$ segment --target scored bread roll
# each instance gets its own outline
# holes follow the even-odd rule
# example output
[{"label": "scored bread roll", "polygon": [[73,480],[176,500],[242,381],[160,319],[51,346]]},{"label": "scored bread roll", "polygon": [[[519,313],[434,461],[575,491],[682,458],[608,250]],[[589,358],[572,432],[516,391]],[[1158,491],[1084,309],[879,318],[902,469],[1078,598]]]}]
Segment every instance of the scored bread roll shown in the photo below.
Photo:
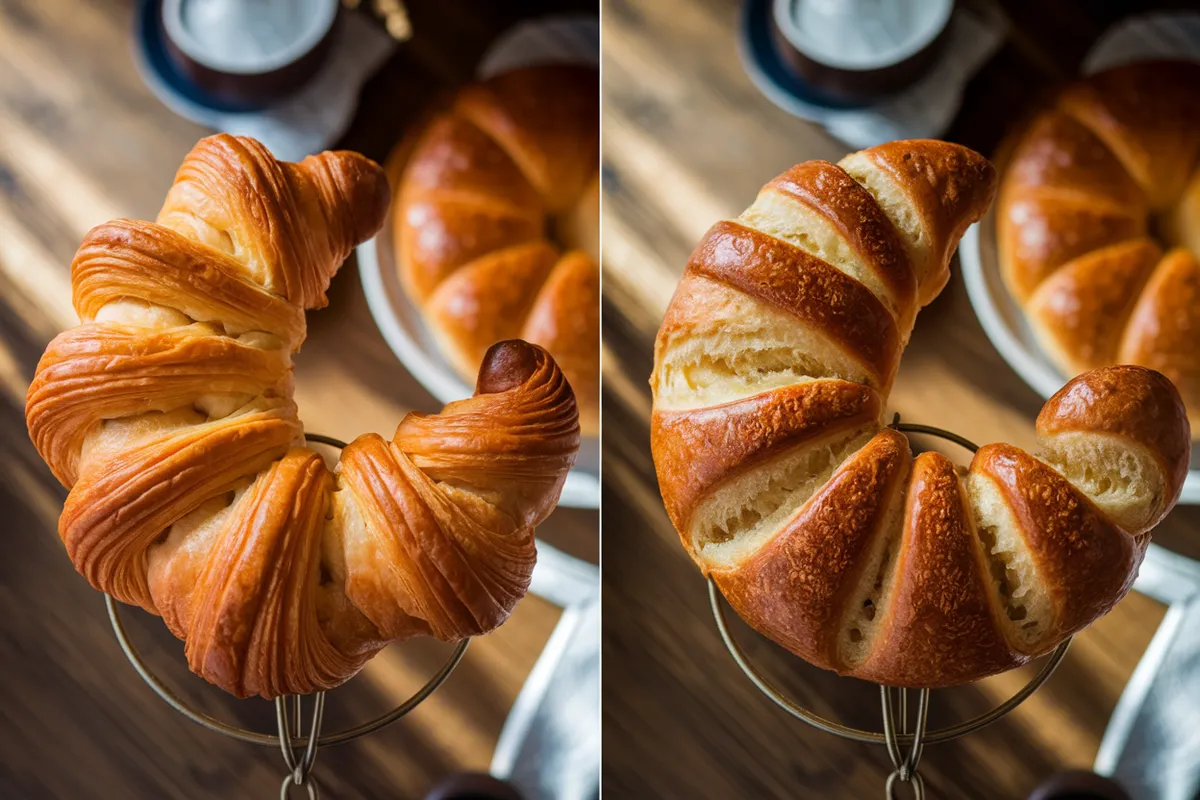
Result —
[{"label": "scored bread roll", "polygon": [[849,155],[838,164],[806,161],[770,181],[743,215],[714,225],[695,250],[665,316],[654,348],[652,449],[666,509],[690,555],[745,620],[759,631],[815,665],[888,685],[923,687],[959,684],[1019,665],[1049,650],[1111,608],[1129,589],[1144,551],[1148,532],[1175,503],[1187,469],[1189,427],[1177,390],[1161,374],[1139,367],[1112,367],[1079,376],[1047,403],[1038,421],[1040,458],[1004,444],[982,447],[965,473],[937,452],[913,457],[905,436],[882,425],[885,403],[917,311],[945,286],[952,254],[965,228],[984,213],[995,191],[995,172],[985,159],[966,148],[930,139],[890,143]]},{"label": "scored bread roll", "polygon": [[599,433],[599,82],[596,68],[570,64],[546,64],[515,69],[463,88],[391,156],[388,167],[397,193],[391,214],[399,276],[444,356],[463,377],[473,376],[486,349],[497,341],[516,337],[545,347],[563,370],[577,398],[581,427],[586,436]]},{"label": "scored bread roll", "polygon": [[1114,67],[1069,85],[1012,137],[1011,152],[997,203],[997,241],[1003,277],[1047,356],[1067,376],[1115,363],[1135,363],[1161,371],[1176,385],[1190,413],[1193,431],[1200,430],[1200,348],[1195,347],[1200,326],[1200,62],[1150,61]]}]

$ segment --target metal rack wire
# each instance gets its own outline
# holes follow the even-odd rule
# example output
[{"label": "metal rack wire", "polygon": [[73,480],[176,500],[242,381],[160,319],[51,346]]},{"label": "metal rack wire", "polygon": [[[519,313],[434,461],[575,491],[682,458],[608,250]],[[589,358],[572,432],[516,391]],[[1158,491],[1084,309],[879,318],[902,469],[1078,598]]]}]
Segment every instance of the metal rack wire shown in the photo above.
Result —
[{"label": "metal rack wire", "polygon": [[[327,692],[314,693],[308,734],[304,733],[302,697],[297,695],[275,698],[277,731],[274,735],[249,730],[220,720],[194,708],[169,688],[147,665],[130,639],[118,612],[118,605],[110,595],[105,595],[108,614],[116,637],[124,653],[142,679],[175,711],[210,731],[251,744],[280,747],[288,772],[281,783],[280,798],[286,800],[293,787],[305,790],[310,800],[319,800],[320,792],[312,772],[319,748],[342,744],[377,731],[407,715],[442,685],[461,660],[469,644],[469,638],[459,642],[441,668],[416,692],[393,709],[357,726],[329,734],[321,734]],[[338,439],[317,434],[306,434],[306,439],[340,449],[346,444]]]},{"label": "metal rack wire", "polygon": [[[730,633],[718,586],[710,575],[708,579],[708,592],[713,615],[724,644],[742,671],[760,691],[780,707],[798,719],[824,732],[856,742],[885,745],[893,766],[885,785],[886,798],[895,798],[898,785],[904,783],[909,785],[915,798],[922,800],[926,797],[923,780],[917,769],[925,745],[945,742],[976,732],[1011,712],[1045,683],[1064,658],[1071,642],[1070,637],[1057,646],[1037,673],[1025,686],[1006,701],[985,713],[953,726],[932,731],[926,730],[931,689],[917,689],[916,713],[910,733],[909,690],[904,688],[880,686],[882,721],[882,731],[869,731],[847,726],[814,713],[784,695],[756,670]],[[979,449],[974,443],[952,432],[931,426],[902,423],[897,413],[890,427],[903,433],[929,435],[950,441],[974,452]]]}]

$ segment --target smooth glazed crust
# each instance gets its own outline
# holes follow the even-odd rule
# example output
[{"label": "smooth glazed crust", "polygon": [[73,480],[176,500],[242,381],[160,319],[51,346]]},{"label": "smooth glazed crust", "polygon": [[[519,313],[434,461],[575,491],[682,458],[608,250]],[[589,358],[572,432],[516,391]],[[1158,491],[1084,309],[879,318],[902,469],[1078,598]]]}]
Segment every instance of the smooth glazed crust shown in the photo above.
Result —
[{"label": "smooth glazed crust", "polygon": [[945,683],[954,684],[1015,667],[1028,659],[997,634],[1000,613],[992,593],[988,562],[970,516],[957,470],[947,457],[932,452],[919,455],[913,462],[895,571],[893,599],[882,615],[872,651],[854,673],[870,681],[917,685],[932,669],[937,671]]},{"label": "smooth glazed crust", "polygon": [[[464,88],[415,135],[401,143],[388,166],[398,191],[392,221],[397,263],[404,286],[422,312],[443,353],[462,376],[472,377],[487,347],[500,339],[520,337],[542,344],[558,359],[577,393],[582,429],[591,436],[599,429],[599,300],[598,237],[599,103],[597,70],[588,67],[560,64],[517,69]],[[564,256],[559,245],[576,249]]]},{"label": "smooth glazed crust", "polygon": [[1127,592],[1136,577],[1148,538],[1131,536],[1104,517],[1097,507],[1058,472],[1020,449],[1002,443],[983,446],[971,462],[971,472],[995,482],[1020,530],[1043,588],[1050,597],[1056,613],[1053,630],[1043,632],[1035,654],[1046,651],[1067,636],[1077,632],[1108,612]]},{"label": "smooth glazed crust", "polygon": [[[652,417],[650,441],[666,508],[678,530],[688,530],[691,512],[700,499],[732,475],[797,445],[862,429],[877,422],[883,410],[879,392],[847,381],[822,380],[798,384],[729,404],[689,411],[655,411]],[[689,537],[684,536],[685,547],[692,548]]]},{"label": "smooth glazed crust", "polygon": [[795,246],[732,221],[722,221],[713,226],[694,251],[685,274],[701,275],[768,302],[792,315],[805,324],[818,330],[834,344],[858,355],[881,387],[890,386],[898,362],[901,344],[896,320],[870,290],[843,272]]},{"label": "smooth glazed crust", "polygon": [[[1095,371],[1085,380],[1072,381],[1048,400],[1038,415],[1035,427],[1040,438],[1064,433],[1085,431],[1113,435],[1138,444],[1151,452],[1166,474],[1168,485],[1181,489],[1187,473],[1190,450],[1190,433],[1188,420],[1176,387],[1161,373],[1142,367],[1127,365]],[[1169,499],[1172,505],[1177,495]]]},{"label": "smooth glazed crust", "polygon": [[[997,213],[999,255],[1005,283],[1027,314],[1047,355],[1068,376],[1108,364],[1135,363],[1161,371],[1177,384],[1194,423],[1200,418],[1200,360],[1193,343],[1200,324],[1195,261],[1200,244],[1200,220],[1196,213],[1200,191],[1200,65],[1191,62],[1153,61],[1126,65],[1101,72],[1064,88],[1048,109],[1012,137],[1013,154],[1003,179]],[[1164,256],[1159,246],[1180,248]],[[1166,241],[1152,241],[1160,233]]]},{"label": "smooth glazed crust", "polygon": [[1028,318],[1048,354],[1065,373],[1074,374],[1122,361],[1118,356],[1122,334],[1144,287],[1162,256],[1160,248],[1151,240],[1142,238],[1095,250],[1065,264],[1037,288],[1026,307]]},{"label": "smooth glazed crust", "polygon": [[[1136,367],[1108,367],[1080,375],[1047,404],[1038,422],[1041,460],[1004,444],[983,447],[965,473],[937,453],[912,458],[905,436],[879,425],[906,330],[902,320],[938,293],[960,233],[983,214],[995,188],[994,174],[978,154],[941,142],[913,141],[877,147],[842,159],[843,173],[822,162],[795,167],[768,185],[738,221],[714,225],[693,254],[656,340],[651,445],[665,506],[694,562],[715,580],[734,609],[758,631],[818,666],[888,685],[930,687],[965,683],[1027,662],[1107,612],[1131,587],[1148,538],[1144,534],[1175,504],[1186,470],[1190,431],[1179,395],[1162,374]],[[886,277],[897,264],[907,264],[917,285],[903,304],[904,282]],[[865,231],[831,221],[855,208],[867,222]],[[852,197],[814,199],[819,187]],[[876,213],[861,212],[864,193],[877,203]],[[1154,265],[1144,254],[1135,281]]]},{"label": "smooth glazed crust", "polygon": [[768,183],[763,190],[773,190],[790,195],[818,213],[835,226],[837,232],[863,261],[871,264],[896,300],[895,306],[915,308],[916,279],[901,240],[891,222],[879,207],[872,196],[840,167],[826,161],[808,161],[793,167]]},{"label": "smooth glazed crust", "polygon": [[1189,411],[1193,432],[1200,428],[1200,316],[1200,263],[1194,255],[1181,248],[1168,253],[1157,266],[1143,290],[1125,328],[1117,356],[1118,361],[1145,365],[1166,375],[1179,391]]},{"label": "smooth glazed crust", "polygon": [[888,505],[899,502],[911,459],[907,442],[901,434],[883,430],[850,459],[772,540],[734,569],[711,573],[727,600],[749,625],[814,665],[849,673],[839,652],[838,641],[842,619],[862,571],[873,540],[886,535]]},{"label": "smooth glazed crust", "polygon": [[1146,61],[1128,64],[1098,73],[1065,89],[1059,99],[1059,106],[1090,129],[1105,142],[1143,189],[1153,209],[1163,209],[1178,198],[1200,155],[1200,64],[1189,61]]},{"label": "smooth glazed crust", "polygon": [[891,142],[856,153],[843,160],[842,165],[854,157],[866,160],[886,173],[901,192],[919,222],[925,255],[925,265],[917,265],[919,285],[919,305],[925,306],[941,291],[949,277],[949,264],[958,242],[968,226],[980,217],[990,205],[996,190],[996,173],[989,161],[972,150],[937,140],[908,140]]},{"label": "smooth glazed crust", "polygon": [[69,492],[58,528],[68,556],[95,588],[161,616],[182,640],[191,670],[237,696],[305,694],[342,684],[386,643],[423,633],[454,641],[500,625],[527,589],[536,555],[533,529],[553,508],[579,445],[579,428],[572,390],[546,350],[522,341],[499,342],[482,356],[476,397],[447,406],[440,415],[408,415],[390,442],[370,433],[347,446],[333,473],[318,453],[306,447],[292,394],[292,357],[305,337],[304,309],[323,306],[329,280],[354,246],[379,230],[388,204],[386,179],[378,165],[354,153],[323,153],[296,164],[277,162],[255,141],[223,135],[202,139],[185,161],[156,223],[115,220],[89,232],[72,265],[74,300],[83,323],[57,336],[44,353],[27,395],[26,414],[31,439]]}]

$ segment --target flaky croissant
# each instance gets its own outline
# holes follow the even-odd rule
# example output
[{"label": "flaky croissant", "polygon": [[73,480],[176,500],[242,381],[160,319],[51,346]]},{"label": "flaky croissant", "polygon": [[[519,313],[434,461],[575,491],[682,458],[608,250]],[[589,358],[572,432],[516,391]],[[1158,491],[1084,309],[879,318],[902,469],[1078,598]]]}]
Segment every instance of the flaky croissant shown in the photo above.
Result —
[{"label": "flaky croissant", "polygon": [[1127,592],[1138,570],[1150,530],[1175,504],[1187,469],[1190,428],[1178,392],[1163,375],[1141,367],[1110,367],[1079,376],[1047,403],[1038,419],[1040,458],[1003,443],[980,448],[966,475],[935,451],[913,457],[905,436],[882,426],[885,403],[918,308],[932,300],[946,283],[951,256],[965,228],[984,213],[995,191],[995,171],[983,157],[958,145],[919,139],[882,145],[848,156],[837,165],[813,160],[794,167],[767,184],[742,216],[713,226],[694,252],[660,329],[654,353],[652,447],[665,507],[693,559],[719,586],[734,609],[757,630],[815,665],[887,685],[930,687],[966,682],[1015,666],[1045,652],[1110,609]]},{"label": "flaky croissant", "polygon": [[378,165],[352,152],[326,152],[295,164],[280,162],[252,139],[220,135],[201,140],[183,162],[156,223],[114,219],[88,233],[72,264],[73,301],[82,323],[50,342],[28,394],[26,412],[31,439],[56,476],[70,489],[58,530],[76,568],[96,588],[159,615],[181,639],[192,671],[237,696],[301,694],[340,685],[388,642],[424,633],[449,641],[486,632],[502,622],[527,589],[536,556],[532,528],[551,512],[578,446],[579,431],[573,394],[553,360],[539,347],[515,340],[494,345],[482,363],[475,397],[450,404],[438,415],[408,414],[390,441],[369,433],[348,444],[334,473],[305,442],[292,396],[291,359],[305,337],[304,309],[325,306],[328,282],[354,246],[380,229],[388,203],[388,185]]}]

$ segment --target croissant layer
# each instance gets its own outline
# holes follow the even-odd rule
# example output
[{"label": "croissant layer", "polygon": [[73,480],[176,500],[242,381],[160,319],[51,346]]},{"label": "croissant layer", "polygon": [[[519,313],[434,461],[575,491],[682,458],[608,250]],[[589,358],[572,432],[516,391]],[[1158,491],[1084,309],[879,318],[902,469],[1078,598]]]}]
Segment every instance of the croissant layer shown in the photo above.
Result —
[{"label": "croissant layer", "polygon": [[292,357],[305,337],[304,310],[324,306],[329,281],[354,246],[381,228],[388,203],[387,181],[378,165],[354,153],[328,151],[295,164],[277,161],[253,139],[220,135],[201,140],[183,162],[156,223],[114,219],[88,233],[72,265],[73,300],[82,323],[50,342],[27,395],[26,416],[32,440],[57,477],[70,489],[58,529],[70,558],[95,588],[155,613],[182,639],[191,670],[237,696],[302,694],[338,686],[387,643],[422,634],[450,641],[487,632],[502,623],[527,590],[535,559],[534,529],[553,509],[580,442],[573,391],[546,350],[513,338],[493,345],[482,362],[476,395],[432,415],[409,414],[390,441],[369,433],[346,446],[334,470],[307,446],[292,395]]}]

